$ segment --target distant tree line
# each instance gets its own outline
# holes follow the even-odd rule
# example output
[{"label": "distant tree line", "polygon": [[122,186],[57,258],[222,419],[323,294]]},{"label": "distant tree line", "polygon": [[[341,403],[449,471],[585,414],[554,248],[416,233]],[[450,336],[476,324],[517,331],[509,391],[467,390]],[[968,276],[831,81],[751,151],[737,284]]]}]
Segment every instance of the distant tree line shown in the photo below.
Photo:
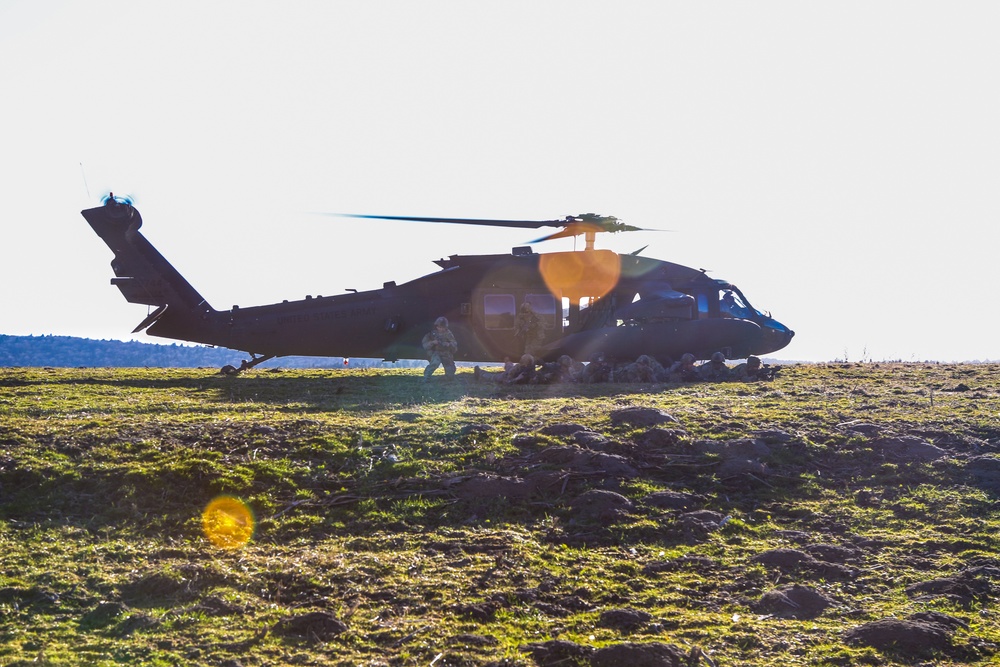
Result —
[{"label": "distant tree line", "polygon": [[[222,348],[173,344],[157,344],[134,341],[97,340],[65,336],[20,336],[0,335],[0,367],[172,367],[181,368],[239,366],[241,360],[249,358],[245,352]],[[263,363],[258,367],[311,368],[343,368],[345,359],[341,357],[317,357],[290,356],[277,358]],[[391,363],[376,359],[360,359],[350,358],[347,367],[423,367],[427,362],[420,360],[403,360]]]}]

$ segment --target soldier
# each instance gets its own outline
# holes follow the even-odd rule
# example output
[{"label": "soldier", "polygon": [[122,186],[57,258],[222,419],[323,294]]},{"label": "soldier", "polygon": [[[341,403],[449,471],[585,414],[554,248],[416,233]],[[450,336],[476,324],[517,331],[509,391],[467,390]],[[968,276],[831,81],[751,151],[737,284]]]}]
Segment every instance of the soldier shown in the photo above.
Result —
[{"label": "soldier", "polygon": [[587,367],[581,362],[573,359],[567,355],[561,355],[558,361],[562,367],[562,382],[580,383],[585,381],[584,375]]},{"label": "soldier", "polygon": [[616,379],[621,382],[649,383],[656,382],[658,378],[662,373],[662,367],[658,362],[648,355],[641,355],[635,362],[625,365],[621,370],[620,374],[616,372]]},{"label": "soldier", "polygon": [[544,363],[537,369],[533,383],[538,384],[571,383],[581,381],[582,374],[584,370],[584,364],[576,362],[568,355],[562,355],[554,362]]},{"label": "soldier", "polygon": [[587,365],[583,375],[583,382],[590,383],[597,383],[610,381],[611,377],[612,367],[605,359],[603,353],[595,353]]},{"label": "soldier", "polygon": [[544,325],[529,302],[523,302],[515,319],[515,337],[523,339],[523,353],[537,356],[544,342]]},{"label": "soldier", "polygon": [[443,366],[446,379],[453,379],[457,368],[454,361],[454,355],[457,351],[458,347],[457,341],[448,327],[448,320],[444,317],[439,317],[435,320],[433,330],[425,335],[422,340],[422,345],[429,358],[429,363],[424,370],[424,379],[429,378],[439,366]]},{"label": "soldier", "polygon": [[530,354],[524,354],[518,363],[513,365],[510,369],[504,372],[499,381],[504,384],[531,384],[535,377],[535,360]]},{"label": "soldier", "polygon": [[552,384],[562,381],[562,367],[559,361],[553,362],[544,362],[538,367],[532,380],[532,384]]},{"label": "soldier", "polygon": [[690,353],[684,353],[680,360],[671,365],[667,372],[668,382],[687,382],[694,381],[699,379],[697,368],[695,365],[696,360],[694,355]]},{"label": "soldier", "polygon": [[736,366],[732,370],[732,375],[734,379],[741,381],[755,381],[764,378],[764,375],[760,358],[755,356],[749,356],[745,362]]},{"label": "soldier", "polygon": [[699,367],[698,371],[701,379],[708,381],[722,381],[730,379],[731,371],[725,363],[725,355],[718,351],[713,353],[710,360]]},{"label": "soldier", "polygon": [[475,365],[473,372],[474,380],[477,382],[499,382],[507,369],[504,371],[489,371],[484,369],[477,365]]}]

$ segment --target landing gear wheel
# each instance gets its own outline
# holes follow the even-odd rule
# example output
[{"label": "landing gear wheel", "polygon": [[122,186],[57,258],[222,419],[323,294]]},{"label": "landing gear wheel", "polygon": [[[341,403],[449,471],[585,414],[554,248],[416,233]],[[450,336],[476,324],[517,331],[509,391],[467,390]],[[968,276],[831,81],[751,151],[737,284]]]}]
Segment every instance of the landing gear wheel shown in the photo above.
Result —
[{"label": "landing gear wheel", "polygon": [[229,375],[239,374],[254,367],[259,364],[274,358],[276,355],[272,354],[258,357],[251,352],[251,360],[243,360],[238,368],[231,365],[223,366],[220,370],[220,374]]}]

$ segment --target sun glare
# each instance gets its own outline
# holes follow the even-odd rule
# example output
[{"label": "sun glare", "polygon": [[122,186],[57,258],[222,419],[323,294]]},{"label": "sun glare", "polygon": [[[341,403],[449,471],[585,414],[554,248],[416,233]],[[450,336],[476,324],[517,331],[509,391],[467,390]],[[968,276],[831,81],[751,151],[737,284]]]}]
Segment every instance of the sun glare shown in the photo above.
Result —
[{"label": "sun glare", "polygon": [[244,546],[252,537],[255,522],[252,513],[245,503],[235,498],[228,496],[221,496],[212,500],[204,510],[202,516],[202,525],[206,538],[216,547],[226,549],[235,549]]},{"label": "sun glare", "polygon": [[570,297],[574,300],[584,297],[602,297],[611,291],[619,281],[621,269],[620,260],[616,254],[607,250],[594,250],[583,252],[567,252],[542,254],[539,258],[539,269],[551,293]]}]

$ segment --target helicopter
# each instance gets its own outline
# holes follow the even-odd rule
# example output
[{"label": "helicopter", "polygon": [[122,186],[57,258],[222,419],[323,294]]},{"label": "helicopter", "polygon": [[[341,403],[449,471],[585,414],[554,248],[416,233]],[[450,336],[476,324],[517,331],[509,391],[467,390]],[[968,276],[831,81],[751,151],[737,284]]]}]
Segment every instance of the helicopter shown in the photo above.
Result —
[{"label": "helicopter", "polygon": [[141,234],[142,217],[129,198],[109,194],[100,206],[80,212],[114,254],[112,282],[130,303],[144,304],[151,310],[132,332],[242,351],[249,355],[237,370],[244,371],[272,358],[292,355],[381,358],[387,361],[427,358],[420,342],[439,316],[445,316],[459,345],[455,360],[488,363],[521,358],[526,343],[515,327],[517,313],[528,304],[542,326],[535,357],[539,362],[567,355],[575,359],[633,360],[644,353],[664,363],[688,353],[705,360],[717,351],[732,359],[775,352],[787,346],[795,332],[754,306],[734,284],[707,276],[706,272],[666,261],[594,248],[597,233],[644,231],[610,216],[587,214],[537,221],[366,215],[348,216],[367,219],[498,226],[531,229],[554,226],[559,230],[532,243],[583,235],[584,250],[537,253],[529,246],[514,247],[509,254],[452,256],[435,261],[441,270],[404,283],[385,282],[380,289],[314,297],[265,305],[216,310]]}]

